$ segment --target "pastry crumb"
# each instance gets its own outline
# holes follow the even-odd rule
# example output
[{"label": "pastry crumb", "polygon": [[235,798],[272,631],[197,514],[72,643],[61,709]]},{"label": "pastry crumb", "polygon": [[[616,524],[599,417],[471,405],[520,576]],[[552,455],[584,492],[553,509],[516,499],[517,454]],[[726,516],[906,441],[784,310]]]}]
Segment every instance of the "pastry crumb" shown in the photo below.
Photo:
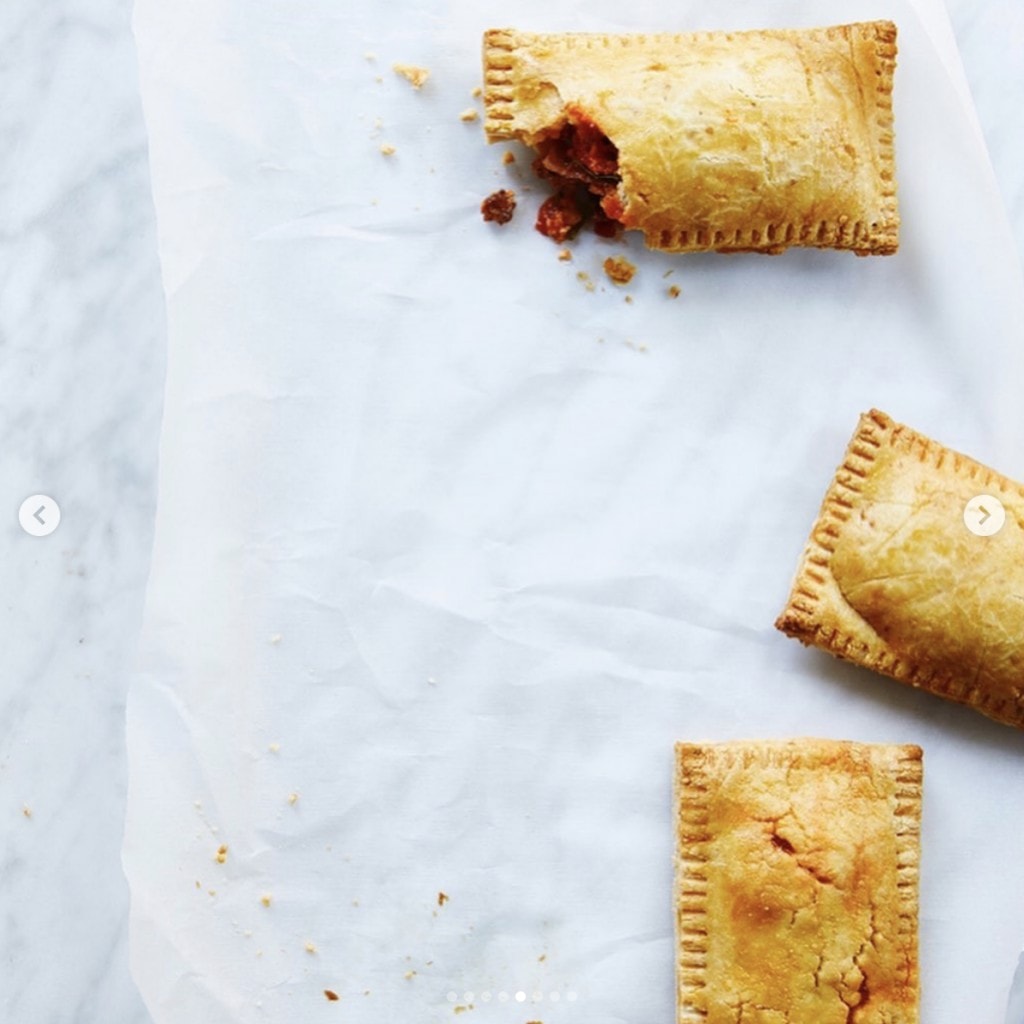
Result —
[{"label": "pastry crumb", "polygon": [[299,798],[298,792],[291,792],[288,797],[288,803],[293,806],[298,802]]},{"label": "pastry crumb", "polygon": [[201,884],[200,880],[195,880],[195,888],[198,890],[202,889],[201,888]]},{"label": "pastry crumb", "polygon": [[471,94],[473,98],[480,98],[483,94],[483,89],[479,86],[475,86],[472,91]]},{"label": "pastry crumb", "polygon": [[572,260],[572,252],[568,248],[564,248],[559,251],[557,256],[558,260],[565,262]]},{"label": "pastry crumb", "polygon": [[438,906],[443,906],[449,901],[450,897],[443,891],[438,892],[437,900]]},{"label": "pastry crumb", "polygon": [[610,280],[619,285],[628,284],[633,278],[636,272],[637,267],[624,257],[607,257],[603,264],[603,269]]},{"label": "pastry crumb", "polygon": [[228,847],[226,844],[222,844],[218,849],[215,856],[216,863],[223,864],[226,862],[228,853]]},{"label": "pastry crumb", "polygon": [[404,973],[404,980],[411,980],[416,976],[417,972],[414,970],[410,970]]},{"label": "pastry crumb", "polygon": [[272,898],[270,894],[263,894],[260,899],[260,903],[265,907],[269,908],[272,902]]},{"label": "pastry crumb", "polygon": [[430,75],[429,69],[419,66],[401,63],[394,63],[393,69],[396,73],[405,78],[413,85],[414,89],[419,90],[426,82]]},{"label": "pastry crumb", "polygon": [[510,150],[506,150],[503,154],[502,161],[505,165],[510,165],[516,162],[516,156],[514,152]]},{"label": "pastry crumb", "polygon": [[501,189],[487,196],[482,202],[480,208],[484,221],[503,225],[512,220],[516,205],[516,199],[514,191],[507,189]]},{"label": "pastry crumb", "polygon": [[668,288],[667,293],[670,298],[677,298],[681,294],[681,290],[678,286],[673,284]]},{"label": "pastry crumb", "polygon": [[379,148],[381,154],[387,157],[394,155],[396,152],[396,147],[389,143],[382,143]]},{"label": "pastry crumb", "polygon": [[626,295],[624,300],[627,304],[631,304],[635,301],[634,300],[632,295]]},{"label": "pastry crumb", "polygon": [[268,751],[275,754],[280,752],[281,747],[279,742],[273,742],[268,745]]},{"label": "pastry crumb", "polygon": [[31,819],[33,813],[31,808],[28,804],[24,804],[22,810],[23,816],[27,819]]},{"label": "pastry crumb", "polygon": [[459,115],[460,120],[464,122],[473,122],[479,119],[479,112],[474,108],[470,107],[463,110]]},{"label": "pastry crumb", "polygon": [[308,954],[315,955],[318,951],[316,945],[311,941],[307,941],[304,945],[304,949]]},{"label": "pastry crumb", "polygon": [[588,292],[592,292],[595,291],[595,286],[589,274],[584,271],[579,271],[576,276],[578,280],[582,283]]},{"label": "pastry crumb", "polygon": [[273,645],[277,645],[281,643],[282,637],[282,633],[273,633],[269,638],[269,643]]},{"label": "pastry crumb", "polygon": [[474,1009],[474,1004],[470,1004],[466,1005],[456,1005],[453,1009],[453,1014],[460,1014],[468,1012]]},{"label": "pastry crumb", "polygon": [[330,989],[325,989],[324,992],[325,998],[329,1001],[338,1001],[340,998],[337,993]]}]

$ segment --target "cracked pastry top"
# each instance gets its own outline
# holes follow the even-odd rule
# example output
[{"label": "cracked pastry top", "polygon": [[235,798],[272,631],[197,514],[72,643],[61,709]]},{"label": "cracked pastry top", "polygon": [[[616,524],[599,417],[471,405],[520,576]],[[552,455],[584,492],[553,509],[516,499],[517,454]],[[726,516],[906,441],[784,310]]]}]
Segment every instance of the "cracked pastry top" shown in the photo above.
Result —
[{"label": "cracked pastry top", "polygon": [[542,206],[537,227],[559,242],[591,215],[598,233],[610,234],[621,228],[641,230],[650,248],[676,252],[709,250],[780,252],[792,245],[848,249],[860,254],[890,254],[897,250],[899,222],[894,171],[892,90],[896,53],[896,26],[885,20],[815,29],[628,35],[578,33],[534,34],[505,28],[484,33],[485,130],[488,141],[517,139],[537,149],[536,171],[555,185],[556,193]]},{"label": "cracked pastry top", "polygon": [[[782,632],[847,660],[976,709],[1004,723],[1024,728],[1024,487],[898,423],[878,410],[863,414],[843,460],[829,488],[801,559],[786,607],[775,624]],[[1005,509],[1005,524],[992,536],[976,536],[963,520],[968,501],[983,493],[998,499]]]},{"label": "cracked pastry top", "polygon": [[922,757],[920,747],[807,739],[706,744],[677,743],[675,783],[676,841],[677,1024],[918,1024],[918,876]]}]

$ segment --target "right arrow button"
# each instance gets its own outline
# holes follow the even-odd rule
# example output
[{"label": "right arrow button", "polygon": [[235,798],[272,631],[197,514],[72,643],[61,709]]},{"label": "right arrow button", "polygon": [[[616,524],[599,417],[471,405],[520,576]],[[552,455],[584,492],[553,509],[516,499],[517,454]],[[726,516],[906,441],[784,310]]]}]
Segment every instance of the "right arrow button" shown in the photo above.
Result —
[{"label": "right arrow button", "polygon": [[963,514],[964,524],[971,533],[983,537],[991,536],[999,532],[1005,523],[1005,509],[1000,500],[991,495],[984,494],[973,497],[966,505]]}]

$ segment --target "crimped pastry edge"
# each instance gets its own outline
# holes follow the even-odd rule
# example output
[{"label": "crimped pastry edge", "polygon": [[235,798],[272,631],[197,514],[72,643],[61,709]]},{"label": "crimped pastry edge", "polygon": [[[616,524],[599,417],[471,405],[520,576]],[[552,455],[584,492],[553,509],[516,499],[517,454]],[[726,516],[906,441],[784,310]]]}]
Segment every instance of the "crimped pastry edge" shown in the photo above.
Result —
[{"label": "crimped pastry edge", "polygon": [[[900,933],[909,965],[908,987],[919,994],[919,877],[923,763],[923,750],[915,744],[872,744],[841,740],[806,738],[785,740],[732,741],[708,743],[676,742],[673,788],[675,850],[673,897],[676,962],[677,1024],[706,1024],[707,1011],[694,1003],[693,996],[706,987],[707,941],[708,847],[712,841],[709,825],[708,802],[715,775],[734,766],[779,765],[831,769],[841,752],[855,752],[889,775],[893,783],[895,806],[893,810]],[[916,1023],[919,1015],[916,1005],[911,1012]]]},{"label": "crimped pastry edge", "polygon": [[641,228],[648,248],[675,253],[707,252],[779,254],[791,246],[844,249],[861,256],[894,254],[898,250],[900,221],[897,203],[892,95],[896,56],[897,26],[888,19],[804,29],[766,29],[617,35],[598,33],[531,33],[508,28],[486,30],[483,37],[485,135],[488,141],[516,140],[532,145],[536,138],[514,126],[516,99],[512,86],[517,66],[517,51],[541,42],[583,49],[647,45],[652,39],[660,43],[688,44],[705,39],[746,35],[773,38],[834,38],[854,32],[875,42],[877,64],[875,93],[876,105],[873,138],[879,162],[881,217],[871,224],[842,217],[815,222],[789,221],[751,225],[728,233],[715,227],[653,232]]},{"label": "crimped pastry edge", "polygon": [[844,457],[829,486],[799,562],[785,608],[774,623],[777,629],[807,646],[817,647],[836,657],[974,709],[995,720],[1024,729],[1024,711],[1017,711],[1010,700],[970,689],[951,671],[942,671],[901,656],[858,615],[862,628],[870,637],[868,643],[822,621],[826,587],[834,582],[828,565],[843,527],[859,504],[864,481],[870,476],[879,451],[886,446],[897,446],[944,472],[951,472],[983,489],[995,488],[1019,494],[1024,500],[1024,487],[984,465],[896,421],[880,410],[874,409],[862,414]]}]

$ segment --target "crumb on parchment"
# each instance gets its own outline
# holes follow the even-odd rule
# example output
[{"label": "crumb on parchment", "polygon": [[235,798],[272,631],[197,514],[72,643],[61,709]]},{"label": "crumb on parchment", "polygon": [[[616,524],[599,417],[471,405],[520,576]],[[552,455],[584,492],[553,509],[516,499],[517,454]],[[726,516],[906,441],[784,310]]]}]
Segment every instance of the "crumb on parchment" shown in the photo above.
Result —
[{"label": "crumb on parchment", "polygon": [[508,189],[501,189],[485,197],[480,208],[484,221],[497,223],[502,226],[512,220],[516,206],[516,200],[515,193]]},{"label": "crumb on parchment", "polygon": [[595,291],[595,286],[589,274],[584,271],[578,271],[576,277],[582,283],[588,292],[592,292]]},{"label": "crumb on parchment", "polygon": [[516,156],[514,152],[510,150],[507,150],[503,153],[502,160],[505,165],[510,165],[516,162]]},{"label": "crumb on parchment", "polygon": [[627,259],[620,257],[607,257],[602,265],[606,274],[614,283],[622,285],[627,284],[632,280],[636,272],[637,267]]},{"label": "crumb on parchment", "polygon": [[315,955],[318,951],[316,945],[311,941],[307,941],[304,945],[304,949],[308,954]]},{"label": "crumb on parchment", "polygon": [[31,807],[27,803],[23,805],[22,812],[23,816],[27,819],[31,819],[33,813]]},{"label": "crumb on parchment", "polygon": [[216,862],[220,864],[226,863],[228,852],[228,846],[225,844],[221,844],[216,853],[215,858]]},{"label": "crumb on parchment", "polygon": [[298,792],[291,792],[288,797],[288,803],[293,806],[298,802],[299,798]]},{"label": "crumb on parchment", "polygon": [[471,93],[473,98],[480,98],[483,94],[482,87],[478,85],[474,87]]},{"label": "crumb on parchment", "polygon": [[418,90],[423,86],[428,79],[430,75],[429,69],[416,65],[401,63],[395,63],[392,68],[396,73],[405,78]]},{"label": "crumb on parchment", "polygon": [[479,119],[479,112],[474,108],[470,107],[463,110],[459,115],[460,120],[464,122],[473,122]]},{"label": "crumb on parchment", "polygon": [[437,900],[438,906],[443,906],[449,901],[450,897],[443,891],[439,891],[437,896]]},{"label": "crumb on parchment", "polygon": [[337,1001],[341,998],[337,993],[330,989],[323,989],[325,998],[329,1001]]},{"label": "crumb on parchment", "polygon": [[260,899],[260,903],[265,907],[269,908],[272,902],[272,898],[270,894],[263,894]]},{"label": "crumb on parchment", "polygon": [[668,288],[667,293],[670,298],[677,298],[681,294],[681,290],[678,285],[673,284]]},{"label": "crumb on parchment", "polygon": [[280,743],[276,742],[269,743],[268,750],[269,752],[275,754],[279,753],[281,748]]},{"label": "crumb on parchment", "polygon": [[379,148],[381,154],[387,157],[394,155],[396,152],[396,147],[389,143],[382,143]]},{"label": "crumb on parchment", "polygon": [[557,257],[559,261],[567,262],[572,260],[572,252],[567,248],[562,248],[558,253]]}]

